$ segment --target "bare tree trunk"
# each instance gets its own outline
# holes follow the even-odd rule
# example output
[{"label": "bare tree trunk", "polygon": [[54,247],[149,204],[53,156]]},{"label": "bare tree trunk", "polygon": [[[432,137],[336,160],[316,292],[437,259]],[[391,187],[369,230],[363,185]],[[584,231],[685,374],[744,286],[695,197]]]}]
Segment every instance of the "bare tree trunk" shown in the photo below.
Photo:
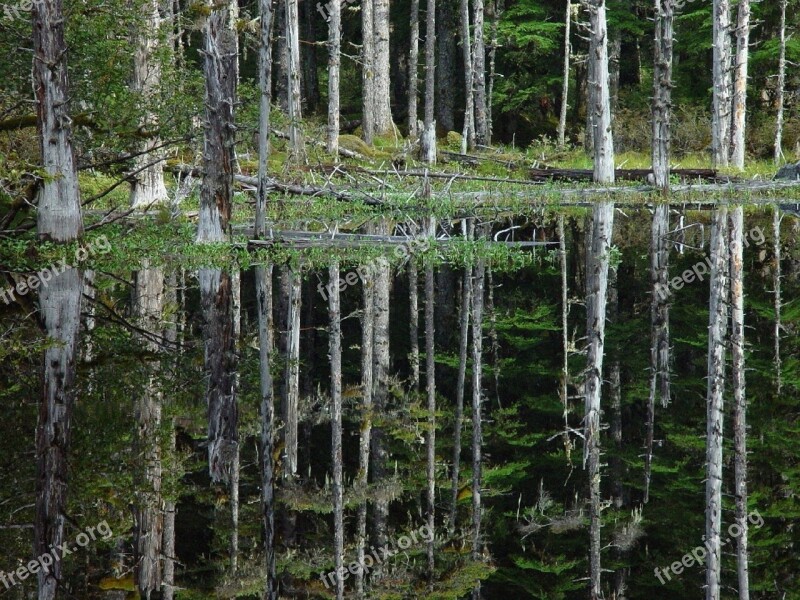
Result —
[{"label": "bare tree trunk", "polygon": [[[278,584],[276,572],[275,543],[276,536],[274,515],[275,511],[274,434],[275,430],[274,419],[274,403],[273,380],[270,368],[273,345],[271,321],[272,309],[272,264],[257,266],[255,271],[258,318],[260,388],[261,401],[260,405],[261,431],[261,498],[262,520],[264,528],[264,540],[266,575],[266,583],[265,600],[278,600]],[[266,10],[262,15],[269,14]],[[270,0],[264,0],[265,4]]]},{"label": "bare tree trunk", "polygon": [[465,84],[465,99],[466,105],[464,119],[462,146],[461,151],[464,153],[475,148],[475,114],[474,75],[472,53],[472,40],[470,32],[470,13],[469,0],[460,0],[460,24]]},{"label": "bare tree trunk", "polygon": [[435,164],[437,156],[436,138],[435,103],[435,69],[436,29],[436,0],[427,0],[426,23],[425,68],[426,76],[424,130],[421,139],[421,160],[427,164]]},{"label": "bare tree trunk", "polygon": [[[131,87],[133,92],[140,95],[142,104],[147,108],[140,125],[144,130],[153,131],[157,129],[157,117],[149,108],[160,91],[162,70],[159,56],[162,21],[159,11],[160,0],[147,0],[143,7],[144,11],[143,20],[135,26],[137,30],[134,34],[134,63]],[[163,166],[160,160],[162,152],[153,149],[161,145],[160,136],[154,136],[149,138],[140,145],[139,152],[145,152],[134,159],[134,168],[137,172],[132,181],[130,199],[131,206],[135,208],[145,207],[166,201],[168,196],[164,183]]]},{"label": "bare tree trunk", "polygon": [[491,18],[489,60],[489,80],[487,96],[487,117],[488,137],[489,141],[493,139],[493,96],[496,74],[496,61],[498,44],[498,33],[499,23],[504,7],[504,0],[491,0]]},{"label": "bare tree trunk", "polygon": [[[342,345],[339,279],[339,264],[335,263],[329,267],[329,279],[331,283],[331,291],[329,297],[330,340],[331,382],[331,397],[332,443],[331,452],[333,476],[332,486],[334,527],[334,559],[336,572],[340,573],[344,567],[343,481],[342,454]],[[337,600],[344,600],[344,578],[338,575],[335,579]]]},{"label": "bare tree trunk", "polygon": [[593,207],[591,248],[588,258],[586,281],[587,338],[588,342],[586,379],[584,385],[585,400],[584,435],[585,443],[584,466],[588,465],[590,507],[590,598],[594,600],[602,599],[601,582],[601,546],[600,542],[601,512],[600,484],[601,478],[600,445],[600,422],[603,364],[605,345],[605,332],[609,263],[614,221],[614,204],[609,202],[598,202]]},{"label": "bare tree trunk", "polygon": [[288,64],[289,60],[288,55],[287,37],[286,28],[287,21],[286,12],[286,4],[287,0],[275,0],[275,12],[273,17],[275,30],[275,60],[274,64],[275,76],[275,94],[277,98],[277,102],[282,111],[288,112]]},{"label": "bare tree trunk", "polygon": [[411,388],[414,392],[419,390],[420,378],[419,333],[418,286],[418,270],[416,264],[412,258],[408,265],[409,291],[410,321],[409,319],[410,351],[411,383]]},{"label": "bare tree trunk", "polygon": [[674,24],[674,8],[675,0],[656,0],[655,4],[656,12],[655,37],[654,88],[652,104],[652,160],[654,185],[665,190],[669,187],[672,102],[672,75]]},{"label": "bare tree trunk", "polygon": [[558,221],[559,253],[560,259],[561,291],[561,318],[562,340],[562,367],[560,393],[563,408],[564,430],[563,437],[567,462],[571,464],[571,453],[573,446],[570,435],[569,414],[569,389],[570,379],[569,366],[570,344],[568,326],[568,318],[570,310],[568,273],[566,242],[564,222],[564,215],[560,213]]},{"label": "bare tree trunk", "polygon": [[299,397],[300,324],[301,306],[302,275],[299,267],[289,266],[289,293],[287,319],[287,348],[285,378],[285,393],[283,409],[285,449],[286,458],[285,465],[285,476],[291,479],[297,473],[298,463],[298,419]]},{"label": "bare tree trunk", "polygon": [[392,132],[394,128],[391,109],[390,60],[390,0],[373,0],[373,25],[374,41],[373,45],[374,57],[373,61],[374,75],[374,92],[375,96],[374,109],[374,134],[379,135],[386,135]]},{"label": "bare tree trunk", "polygon": [[299,29],[298,0],[286,0],[286,41],[288,50],[287,55],[288,99],[289,134],[290,156],[294,162],[299,163],[305,160],[305,146],[301,129],[302,114],[301,101],[301,73]]},{"label": "bare tree trunk", "polygon": [[[482,509],[481,501],[482,471],[482,363],[484,276],[485,268],[483,259],[478,259],[474,268],[474,278],[472,304],[472,354],[473,368],[472,391],[472,543],[472,561],[481,561],[483,548],[481,531]],[[481,600],[481,585],[479,580],[472,590],[472,600]]]},{"label": "bare tree trunk", "polygon": [[650,253],[651,305],[650,383],[647,410],[647,423],[643,503],[649,502],[649,493],[652,467],[656,397],[660,396],[662,406],[667,406],[670,400],[670,352],[668,287],[669,245],[667,238],[669,231],[669,204],[660,204],[655,207],[652,224]]},{"label": "bare tree trunk", "polygon": [[257,195],[254,235],[257,239],[266,233],[266,213],[268,162],[271,149],[270,144],[271,111],[272,91],[272,47],[271,42],[273,26],[273,17],[272,0],[259,0],[260,28],[259,53],[259,96],[258,167],[259,184]]},{"label": "bare tree trunk", "polygon": [[707,444],[706,457],[707,463],[706,486],[706,537],[705,544],[708,550],[706,566],[706,600],[720,600],[721,549],[723,421],[723,404],[725,381],[725,340],[727,325],[727,230],[728,208],[723,206],[716,209],[713,218],[711,246],[710,306],[709,311],[707,402]]},{"label": "bare tree trunk", "polygon": [[472,281],[470,269],[465,268],[462,280],[462,292],[460,314],[459,363],[457,377],[453,451],[452,484],[448,529],[452,535],[455,529],[457,514],[457,506],[459,486],[461,447],[463,421],[464,399],[468,351],[470,312],[470,307],[472,300]]},{"label": "bare tree trunk", "polygon": [[730,140],[730,113],[731,109],[730,78],[731,45],[730,32],[730,7],[729,0],[713,0],[713,72],[712,143],[712,163],[714,167],[726,167],[728,163]]},{"label": "bare tree trunk", "polygon": [[341,22],[341,3],[333,1],[329,3],[329,59],[328,63],[329,81],[327,151],[337,160],[338,156],[340,117],[340,71],[341,57],[340,53],[342,29]]},{"label": "bare tree trunk", "polygon": [[589,12],[591,25],[589,61],[591,78],[588,84],[593,90],[590,96],[592,101],[588,107],[592,114],[592,120],[594,144],[594,180],[598,183],[614,183],[615,177],[614,151],[609,80],[608,36],[605,0],[583,0]]},{"label": "bare tree trunk", "polygon": [[[359,442],[359,470],[353,486],[364,496],[359,503],[357,514],[357,557],[359,564],[364,565],[365,550],[367,535],[367,494],[370,459],[370,448],[372,427],[374,336],[375,323],[374,274],[371,267],[365,266],[366,271],[363,280],[362,353],[362,419]],[[359,569],[356,574],[356,590],[358,598],[365,599],[364,580],[364,569]],[[418,361],[417,363],[417,383],[418,381]]]},{"label": "bare tree trunk", "polygon": [[[137,449],[143,464],[139,479],[136,508],[136,581],[138,590],[142,597],[149,599],[152,592],[161,588],[162,581],[161,564],[163,527],[162,470],[161,433],[162,395],[158,385],[158,360],[150,360],[145,363],[146,383],[136,397],[134,409],[137,431]],[[159,269],[149,268],[146,262],[135,277],[133,311],[142,329],[156,336],[161,335],[164,300],[164,273]],[[150,336],[141,336],[141,342],[150,353],[157,355],[161,346]]]},{"label": "bare tree trunk", "polygon": [[746,113],[748,74],[751,6],[750,0],[739,0],[736,33],[736,50],[734,66],[733,95],[733,111],[730,154],[733,165],[740,170],[744,170],[745,154]]},{"label": "bare tree trunk", "polygon": [[375,50],[374,27],[374,0],[362,0],[362,51],[361,55],[362,63],[362,106],[363,110],[362,121],[362,128],[364,140],[367,144],[372,144],[375,133],[375,116],[376,112],[375,101]]},{"label": "bare tree trunk", "polygon": [[786,13],[788,0],[780,0],[781,15],[780,24],[780,51],[778,69],[777,94],[776,102],[778,106],[778,111],[776,119],[776,130],[774,146],[774,161],[777,165],[783,160],[784,156],[782,146],[784,119],[785,91],[786,67]]},{"label": "bare tree trunk", "polygon": [[474,37],[472,57],[473,61],[473,74],[475,117],[475,127],[476,145],[488,145],[491,141],[488,136],[488,129],[486,88],[484,26],[485,13],[484,8],[484,0],[473,0],[473,33]]},{"label": "bare tree trunk", "polygon": [[730,220],[730,272],[731,334],[730,338],[731,348],[732,378],[734,401],[733,418],[735,466],[735,522],[739,528],[739,534],[736,538],[737,548],[737,567],[739,600],[749,600],[748,544],[747,475],[747,425],[746,421],[747,405],[745,386],[744,321],[743,226],[743,207],[739,205],[733,209]]},{"label": "bare tree trunk", "polygon": [[572,5],[571,0],[566,0],[564,45],[562,93],[559,122],[557,132],[558,144],[561,149],[565,146],[565,138],[566,124],[568,105],[569,82],[571,55],[571,35]]},{"label": "bare tree trunk", "polygon": [[419,56],[419,39],[420,35],[419,16],[419,0],[411,0],[410,35],[409,72],[408,101],[408,123],[409,137],[412,141],[416,139],[419,134],[417,121],[418,119],[418,78]]},{"label": "bare tree trunk", "polygon": [[781,217],[780,210],[776,205],[773,210],[773,218],[772,225],[774,242],[773,240],[774,259],[775,263],[773,273],[773,285],[775,317],[774,328],[774,360],[776,375],[776,393],[780,397],[782,390],[782,362],[781,358],[782,304],[781,284],[782,276],[781,262],[782,258],[781,239]]},{"label": "bare tree trunk", "polygon": [[[435,531],[436,453],[436,395],[435,372],[435,341],[434,318],[434,272],[432,266],[427,266],[425,273],[425,332],[426,354],[426,384],[428,419],[426,440],[427,460],[427,524],[430,531]],[[427,556],[429,584],[432,585],[435,576],[434,545],[433,535],[427,545]]]},{"label": "bare tree trunk", "polygon": [[[175,501],[171,499],[166,499],[164,506],[162,554],[164,558],[162,578],[162,600],[173,600],[175,592],[175,518],[177,510]],[[174,432],[171,432],[172,447],[174,445]],[[174,451],[174,446],[170,449]]]}]

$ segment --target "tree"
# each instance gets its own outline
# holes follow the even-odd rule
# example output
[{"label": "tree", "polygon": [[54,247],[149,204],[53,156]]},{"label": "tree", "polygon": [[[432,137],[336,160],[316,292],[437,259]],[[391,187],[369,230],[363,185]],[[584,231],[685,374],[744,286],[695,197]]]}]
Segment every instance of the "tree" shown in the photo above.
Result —
[{"label": "tree", "polygon": [[[329,268],[329,279],[332,285],[329,298],[330,338],[331,386],[331,413],[332,431],[331,454],[333,477],[332,485],[334,526],[334,559],[336,574],[340,573],[344,567],[343,479],[342,452],[342,345],[339,276],[339,265],[335,261]],[[344,600],[344,577],[336,576],[336,600]]]},{"label": "tree", "polygon": [[730,141],[730,112],[731,108],[730,85],[730,69],[731,51],[730,28],[730,9],[729,0],[713,0],[713,67],[712,72],[713,94],[712,119],[712,163],[714,167],[724,167],[728,165],[728,161]]},{"label": "tree", "polygon": [[426,21],[425,70],[426,74],[424,131],[421,137],[421,160],[428,164],[436,164],[436,132],[435,109],[435,73],[436,27],[436,0],[428,0]]},{"label": "tree", "polygon": [[409,67],[408,112],[408,124],[409,136],[413,141],[418,135],[418,116],[417,112],[418,96],[419,39],[420,32],[419,23],[419,0],[411,0],[410,39]]},{"label": "tree", "polygon": [[654,74],[653,78],[654,86],[652,105],[652,143],[651,147],[654,185],[665,191],[669,186],[672,103],[672,87],[673,41],[674,33],[673,29],[675,0],[656,0],[655,45]]},{"label": "tree", "polygon": [[739,0],[736,33],[736,49],[734,65],[733,90],[733,108],[730,156],[732,164],[740,171],[744,169],[745,153],[745,143],[748,71],[750,32],[751,27],[750,23],[751,11],[750,0]]},{"label": "tree", "polygon": [[[432,265],[427,265],[425,271],[425,321],[426,385],[428,418],[426,439],[427,461],[426,481],[427,485],[427,524],[431,532],[435,530],[436,474],[436,393],[435,358],[434,303],[434,271]],[[434,539],[432,535],[427,547],[428,578],[431,585],[435,574],[434,547]]]},{"label": "tree", "polygon": [[341,59],[340,53],[341,41],[341,3],[333,1],[329,3],[329,39],[328,43],[329,57],[328,65],[329,79],[327,150],[335,159],[338,155],[340,111],[340,83],[339,79]]},{"label": "tree", "polygon": [[[481,531],[482,511],[481,498],[482,488],[482,404],[483,400],[482,387],[482,362],[484,278],[485,266],[483,259],[478,259],[473,269],[474,277],[472,303],[472,366],[473,370],[472,387],[472,560],[478,562],[482,557],[482,535]],[[472,593],[472,600],[480,600],[481,594],[481,585],[479,580],[474,587]]]},{"label": "tree", "polygon": [[608,35],[605,0],[583,0],[590,16],[589,81],[587,85],[590,89],[588,109],[591,113],[591,127],[593,132],[594,164],[594,180],[598,183],[614,183],[615,179],[614,148],[611,124],[611,103],[609,85]]},{"label": "tree", "polygon": [[470,28],[470,15],[469,0],[460,0],[460,27],[465,85],[465,110],[462,145],[461,152],[465,153],[475,147],[475,100],[473,56]]},{"label": "tree", "polygon": [[362,128],[364,141],[369,144],[373,142],[376,126],[375,63],[374,7],[374,0],[362,0],[362,49],[361,53],[362,71]]},{"label": "tree", "polygon": [[726,302],[728,281],[727,230],[728,208],[723,206],[715,209],[712,226],[709,325],[708,333],[707,426],[706,453],[706,545],[708,552],[706,567],[706,600],[720,600],[722,493],[723,405],[725,382],[725,339],[727,327],[727,307]]},{"label": "tree", "polygon": [[371,0],[373,21],[372,30],[374,38],[372,45],[373,57],[370,64],[373,70],[374,99],[373,130],[376,135],[385,135],[391,133],[394,129],[394,124],[392,119],[391,108],[390,63],[391,58],[390,37],[391,24],[390,19],[390,0]]},{"label": "tree", "polygon": [[305,158],[305,148],[301,128],[302,113],[301,102],[301,73],[299,27],[298,0],[286,0],[286,42],[288,49],[287,53],[288,99],[289,132],[291,158],[296,162],[302,162]]},{"label": "tree", "polygon": [[557,135],[559,147],[564,147],[565,143],[565,136],[568,102],[569,82],[571,55],[571,38],[572,5],[571,0],[566,0],[564,44],[563,73],[561,103],[559,121]]},{"label": "tree", "polygon": [[476,145],[486,145],[490,144],[487,113],[486,76],[486,64],[484,34],[484,25],[485,13],[484,0],[473,0],[473,34],[474,38],[472,56],[473,64],[472,68],[474,93],[475,126]]},{"label": "tree", "polygon": [[774,163],[779,164],[783,158],[782,142],[784,119],[785,97],[786,61],[786,12],[788,0],[780,0],[781,17],[779,30],[780,42],[780,51],[778,67],[777,95],[776,102],[778,109],[776,120],[776,130],[774,146]]}]

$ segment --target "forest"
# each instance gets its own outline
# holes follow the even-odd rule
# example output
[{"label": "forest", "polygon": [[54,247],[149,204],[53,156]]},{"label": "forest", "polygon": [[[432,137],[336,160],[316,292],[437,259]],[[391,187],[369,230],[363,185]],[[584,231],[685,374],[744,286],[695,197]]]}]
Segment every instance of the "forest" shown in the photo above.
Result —
[{"label": "forest", "polygon": [[3,0],[0,23],[0,341],[0,399],[7,419],[0,441],[0,598],[123,600],[278,599],[475,600],[800,599],[800,454],[792,448],[800,426],[800,99],[798,3],[791,0]]}]

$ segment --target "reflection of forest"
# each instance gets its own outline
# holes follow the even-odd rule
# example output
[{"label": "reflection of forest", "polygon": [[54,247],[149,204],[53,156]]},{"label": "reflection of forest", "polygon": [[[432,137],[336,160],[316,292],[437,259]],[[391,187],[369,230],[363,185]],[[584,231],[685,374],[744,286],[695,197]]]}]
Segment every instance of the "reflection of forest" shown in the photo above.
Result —
[{"label": "reflection of forest", "polygon": [[[792,301],[800,285],[799,220],[766,208],[746,211],[738,228],[736,208],[688,212],[664,205],[651,210],[598,208],[529,215],[494,222],[454,221],[450,234],[556,242],[552,245],[514,249],[525,260],[513,261],[477,242],[447,253],[448,261],[430,261],[433,251],[391,264],[370,254],[358,283],[322,297],[329,281],[359,267],[328,247],[256,268],[190,272],[171,259],[108,272],[96,269],[82,291],[77,270],[68,270],[39,297],[45,326],[58,310],[70,312],[83,325],[47,346],[45,369],[77,361],[72,436],[66,460],[54,466],[67,486],[36,496],[33,434],[40,410],[62,411],[57,392],[40,408],[44,331],[29,319],[26,305],[1,306],[3,400],[7,421],[0,443],[0,571],[9,573],[29,561],[35,502],[66,503],[64,540],[103,520],[113,532],[64,559],[62,597],[110,598],[136,586],[155,595],[174,584],[177,598],[260,597],[265,580],[264,526],[268,517],[281,597],[329,597],[319,575],[334,570],[334,543],[344,549],[343,568],[434,519],[435,544],[417,544],[345,581],[346,594],[364,584],[368,597],[465,597],[480,578],[483,598],[584,598],[590,559],[600,558],[604,572],[598,585],[608,598],[624,587],[626,598],[695,598],[706,578],[705,568],[688,569],[662,584],[652,571],[679,559],[709,533],[706,515],[707,460],[719,488],[723,586],[736,582],[736,545],[723,539],[737,515],[757,510],[765,522],[750,531],[749,579],[753,598],[797,593],[794,521],[800,516],[793,492],[800,484],[796,453],[799,312]],[[741,506],[742,472],[736,473],[745,398],[734,385],[746,373],[748,502]],[[662,297],[652,291],[702,261],[713,272]],[[713,249],[735,248],[737,230],[743,234],[743,296],[737,300],[737,257]],[[331,459],[331,429],[341,419],[341,475]],[[33,576],[5,592],[8,598],[28,597],[37,584]],[[610,248],[599,224],[614,215]],[[430,347],[435,353],[435,380],[428,385]],[[335,535],[336,507],[343,512],[343,528]],[[262,441],[263,424],[272,423],[274,435]],[[582,386],[594,376],[593,399]],[[341,332],[340,346],[331,342],[329,331]],[[50,441],[38,439],[39,455]]]}]

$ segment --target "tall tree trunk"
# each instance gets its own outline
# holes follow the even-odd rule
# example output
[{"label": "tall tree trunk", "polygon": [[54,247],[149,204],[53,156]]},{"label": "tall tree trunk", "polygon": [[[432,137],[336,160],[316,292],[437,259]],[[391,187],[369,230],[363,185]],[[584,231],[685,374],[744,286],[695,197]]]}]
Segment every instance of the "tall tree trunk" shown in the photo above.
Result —
[{"label": "tall tree trunk", "polygon": [[335,1],[329,3],[329,52],[328,69],[329,73],[327,150],[336,160],[338,156],[340,111],[340,66],[341,60],[340,53],[342,28],[341,23],[341,4]]},{"label": "tall tree trunk", "polygon": [[566,0],[565,19],[564,48],[562,78],[562,89],[559,122],[557,132],[558,144],[561,149],[565,146],[566,124],[568,106],[569,82],[572,44],[571,46],[571,38],[572,6],[571,0]]},{"label": "tall tree trunk", "polygon": [[488,145],[491,141],[488,135],[489,130],[487,116],[486,77],[484,30],[485,11],[484,0],[473,0],[473,49],[472,53],[473,67],[474,106],[475,110],[475,131],[476,145]]},{"label": "tall tree trunk", "polygon": [[287,306],[287,341],[285,379],[284,383],[285,391],[283,410],[285,450],[285,476],[291,480],[298,471],[298,425],[299,389],[300,333],[300,328],[302,277],[299,267],[289,266],[289,294]]},{"label": "tall tree trunk", "polygon": [[[331,405],[332,439],[331,453],[333,477],[332,485],[334,528],[334,560],[336,573],[340,573],[344,567],[343,479],[342,454],[342,345],[339,279],[339,264],[335,263],[329,267],[329,279],[332,286],[329,298],[330,340],[331,384]],[[344,600],[344,578],[338,575],[335,579],[337,600]]]},{"label": "tall tree trunk", "polygon": [[317,111],[320,101],[320,93],[318,71],[317,48],[317,31],[316,26],[319,15],[315,0],[300,0],[299,6],[300,20],[300,38],[306,42],[301,45],[302,81],[303,99],[307,113],[312,114]]},{"label": "tall tree trunk", "polygon": [[268,161],[271,149],[270,141],[272,86],[272,32],[274,24],[273,17],[273,0],[259,0],[260,27],[258,73],[259,89],[259,119],[258,142],[258,172],[259,182],[257,196],[254,233],[257,240],[266,233],[266,216]]},{"label": "tall tree trunk", "polygon": [[418,289],[418,270],[415,262],[412,258],[408,264],[409,292],[409,306],[410,310],[409,318],[410,354],[411,386],[412,391],[418,391],[420,382],[419,330]]},{"label": "tall tree trunk", "polygon": [[749,0],[739,0],[736,33],[736,50],[734,66],[733,89],[733,110],[730,153],[733,166],[740,170],[744,170],[745,157],[747,92],[750,30],[751,5]]},{"label": "tall tree trunk", "polygon": [[475,144],[474,73],[472,55],[472,41],[470,30],[470,13],[469,0],[460,0],[460,28],[465,86],[465,107],[462,146],[461,151],[464,153],[475,148]]},{"label": "tall tree trunk", "polygon": [[[436,403],[434,305],[434,273],[433,266],[427,266],[425,272],[425,332],[426,354],[426,384],[428,417],[426,441],[427,459],[427,525],[430,531],[435,531],[436,453]],[[427,555],[429,584],[432,585],[435,574],[434,547],[433,535],[427,545]]]},{"label": "tall tree trunk", "polygon": [[786,13],[788,0],[779,0],[781,12],[780,25],[780,50],[778,68],[777,95],[776,100],[778,111],[776,118],[776,130],[774,146],[774,163],[779,164],[784,157],[782,146],[784,119],[785,91],[786,67]]},{"label": "tall tree trunk", "polygon": [[390,0],[373,0],[373,29],[374,39],[373,46],[374,58],[372,64],[374,71],[374,134],[379,135],[386,135],[391,133],[394,129],[391,110],[390,58]]},{"label": "tall tree trunk", "polygon": [[421,137],[421,160],[427,164],[435,164],[437,155],[436,140],[435,99],[435,60],[436,38],[436,0],[427,0],[426,21],[425,68],[426,73],[424,131]]},{"label": "tall tree trunk", "polygon": [[437,37],[436,104],[436,120],[440,128],[449,132],[455,130],[455,103],[457,87],[457,78],[458,68],[456,38],[457,29],[456,12],[457,5],[452,2],[437,2]]},{"label": "tall tree trunk", "polygon": [[300,48],[299,29],[298,0],[286,0],[286,39],[287,47],[288,105],[290,152],[291,159],[298,164],[305,159],[305,148],[301,128],[302,113]]},{"label": "tall tree trunk", "polygon": [[720,207],[714,211],[710,252],[711,261],[708,349],[707,406],[706,487],[706,537],[705,544],[708,550],[706,566],[706,600],[720,600],[722,493],[723,409],[723,402],[725,382],[725,340],[727,325],[727,233],[728,207]]},{"label": "tall tree trunk", "polygon": [[674,24],[674,10],[675,0],[655,0],[656,19],[655,32],[654,88],[652,104],[652,143],[651,147],[654,185],[664,190],[669,187],[672,99],[672,75]]},{"label": "tall tree trunk", "polygon": [[490,38],[489,61],[489,79],[487,97],[487,117],[488,137],[489,141],[493,139],[493,97],[496,74],[496,61],[498,44],[498,33],[499,23],[504,7],[504,0],[491,0],[491,15]]},{"label": "tall tree trunk", "polygon": [[608,47],[608,37],[605,0],[584,0],[590,15],[590,50],[589,54],[590,78],[588,85],[593,90],[590,96],[592,101],[587,108],[592,114],[592,122],[594,142],[594,180],[598,183],[614,183],[615,179],[614,149],[612,129]]},{"label": "tall tree trunk", "polygon": [[[474,268],[474,277],[472,303],[472,357],[473,367],[472,390],[472,545],[472,561],[478,561],[482,560],[482,536],[481,532],[482,510],[481,498],[482,474],[482,360],[484,279],[485,265],[482,259],[478,259]],[[478,580],[472,591],[472,600],[481,600],[481,584]]]},{"label": "tall tree trunk", "polygon": [[782,276],[781,262],[782,258],[781,239],[781,216],[779,206],[774,206],[772,219],[774,260],[773,281],[774,307],[775,315],[773,340],[774,344],[774,361],[776,376],[776,393],[779,398],[782,391],[782,362],[781,358],[782,304],[781,284]]},{"label": "tall tree trunk", "polygon": [[560,259],[561,291],[561,319],[562,341],[562,371],[560,379],[560,395],[563,406],[564,431],[563,436],[567,462],[571,465],[571,453],[573,446],[570,434],[569,414],[570,410],[569,399],[570,372],[569,367],[570,345],[568,325],[568,320],[570,309],[568,271],[565,228],[564,223],[564,215],[560,214],[558,220],[559,253]]},{"label": "tall tree trunk", "polygon": [[375,133],[375,52],[374,23],[374,0],[362,0],[362,50],[361,54],[362,68],[362,129],[364,140],[367,144],[372,144]]},{"label": "tall tree trunk", "polygon": [[662,406],[667,406],[670,400],[670,352],[668,287],[669,283],[669,245],[667,238],[669,231],[669,204],[658,204],[653,215],[651,234],[650,258],[651,300],[650,314],[651,318],[650,376],[647,410],[647,426],[644,477],[644,503],[649,502],[649,495],[653,455],[655,413],[656,397],[660,396]]},{"label": "tall tree trunk", "polygon": [[730,221],[730,259],[731,347],[732,379],[734,400],[733,415],[735,470],[735,521],[739,529],[739,534],[736,538],[737,548],[737,567],[739,600],[749,600],[748,543],[748,517],[747,502],[748,498],[747,479],[747,425],[746,421],[747,405],[745,386],[744,318],[743,228],[743,207],[739,205],[733,209]]},{"label": "tall tree trunk", "polygon": [[609,202],[599,202],[593,207],[591,248],[588,256],[586,290],[587,332],[588,347],[586,379],[584,385],[585,400],[584,435],[585,443],[584,466],[588,466],[590,509],[590,598],[596,600],[602,599],[601,584],[601,547],[600,543],[601,513],[600,483],[601,479],[600,446],[600,422],[603,364],[605,344],[605,332],[609,263],[609,257],[612,241],[614,218],[614,204]]},{"label": "tall tree trunk", "polygon": [[289,78],[288,71],[288,65],[289,61],[287,39],[287,18],[286,14],[287,4],[287,0],[275,0],[275,11],[274,18],[276,54],[274,66],[275,72],[274,80],[275,82],[275,93],[278,105],[283,111],[288,113],[289,104],[288,95],[289,94],[288,87]]},{"label": "tall tree trunk", "polygon": [[409,72],[408,99],[408,123],[409,137],[413,142],[419,134],[418,129],[418,91],[419,79],[418,75],[419,61],[419,42],[420,34],[419,19],[420,11],[419,0],[411,0],[410,33]]},{"label": "tall tree trunk", "polygon": [[[137,432],[137,451],[143,462],[142,470],[138,477],[136,511],[136,583],[141,597],[149,599],[153,591],[160,590],[162,582],[161,564],[163,527],[162,470],[161,432],[162,396],[158,383],[158,360],[147,360],[144,366],[146,382],[136,397],[134,409]],[[152,335],[141,336],[141,342],[146,350],[154,356],[158,355],[160,344],[152,340],[161,336],[164,301],[164,273],[159,269],[149,268],[146,262],[135,276],[133,311],[141,329]]]},{"label": "tall tree trunk", "polygon": [[730,140],[731,95],[730,90],[731,44],[730,33],[730,5],[729,0],[713,0],[713,68],[712,72],[713,84],[712,129],[712,163],[714,167],[726,167],[728,163]]},{"label": "tall tree trunk", "polygon": [[[240,469],[240,448],[237,444],[231,470],[230,491],[231,527],[230,542],[229,546],[230,554],[230,574],[235,575],[238,569],[239,541],[239,518],[240,502],[239,497]],[[241,272],[237,268],[231,274],[233,324],[234,351],[238,356],[239,350],[239,342],[241,338]],[[239,372],[234,370],[234,391],[239,389]]]},{"label": "tall tree trunk", "polygon": [[[157,118],[150,108],[160,91],[162,70],[159,56],[162,21],[159,11],[160,0],[148,0],[143,5],[144,13],[142,21],[135,26],[137,30],[134,34],[134,62],[131,86],[132,91],[139,95],[145,110],[140,126],[146,130],[152,131],[157,129]],[[161,145],[160,136],[152,136],[145,141],[137,148],[142,153],[134,159],[134,174],[131,188],[130,203],[133,208],[145,207],[166,201],[168,196],[164,183],[163,166],[160,161],[162,152],[153,149]]]},{"label": "tall tree trunk", "polygon": [[[359,441],[359,470],[353,485],[363,497],[359,503],[357,514],[357,530],[356,534],[357,550],[357,559],[360,565],[364,564],[365,551],[367,535],[367,499],[371,435],[372,430],[374,335],[375,323],[374,272],[370,266],[361,266],[366,269],[363,279],[362,352],[362,418]],[[364,569],[356,572],[356,592],[359,599],[365,599],[364,581],[365,577]]]}]

